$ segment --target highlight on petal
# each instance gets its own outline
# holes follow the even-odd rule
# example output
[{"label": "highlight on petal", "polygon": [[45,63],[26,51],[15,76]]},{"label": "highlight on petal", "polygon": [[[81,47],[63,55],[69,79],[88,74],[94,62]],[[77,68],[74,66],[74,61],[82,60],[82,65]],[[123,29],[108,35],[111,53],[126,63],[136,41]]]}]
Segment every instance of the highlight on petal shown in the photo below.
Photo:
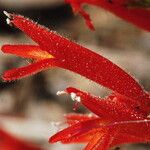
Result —
[{"label": "highlight on petal", "polygon": [[1,49],[4,53],[14,54],[18,56],[20,56],[26,58],[31,58],[36,60],[40,60],[44,59],[53,58],[53,56],[49,53],[47,51],[43,51],[39,46],[29,45],[3,45]]},{"label": "highlight on petal", "polygon": [[87,143],[94,137],[97,132],[101,133],[102,132],[103,134],[103,130],[101,129],[93,129],[83,134],[78,134],[80,135],[77,134],[76,136],[72,136],[66,139],[63,139],[61,142],[65,144],[72,143]]},{"label": "highlight on petal", "polygon": [[[105,131],[103,136],[100,142],[98,143],[96,144],[98,144],[95,149],[98,150],[108,150],[110,148],[113,141],[118,132],[117,129],[116,129],[112,127],[104,129],[107,131]],[[86,149],[89,150],[93,150],[91,149]]]},{"label": "highlight on petal", "polygon": [[36,73],[49,68],[52,67],[56,66],[57,62],[58,61],[54,61],[56,60],[52,58],[50,59],[46,59],[36,62],[24,67],[19,68],[15,68],[11,70],[5,71],[3,75],[2,76],[3,80],[5,81],[9,81],[19,79],[27,76],[32,75]]},{"label": "highlight on petal", "polygon": [[[131,2],[130,0],[112,0],[112,2],[111,2],[108,0],[83,0],[79,2],[78,0],[66,0],[67,3],[70,3],[74,10],[76,5],[80,5],[77,7],[81,7],[82,4],[88,4],[98,6],[107,10],[119,17],[135,25],[148,31],[150,31],[150,10],[145,8],[141,6],[141,7],[132,7]],[[84,17],[88,23],[89,19],[88,18]],[[149,2],[143,2],[144,4],[147,3],[149,4]],[[136,3],[137,4],[138,4],[137,0]],[[84,15],[82,14],[81,14],[82,16]],[[139,4],[141,5],[141,3]]]},{"label": "highlight on petal", "polygon": [[99,117],[93,114],[81,114],[71,113],[64,116],[66,118],[67,122],[67,124],[72,125],[79,122],[88,120],[93,119],[95,119]]},{"label": "highlight on petal", "polygon": [[96,148],[98,146],[96,145],[100,145],[98,144],[103,140],[104,136],[103,138],[104,134],[105,133],[96,132],[90,140],[86,147],[85,146],[84,150],[92,150]]}]

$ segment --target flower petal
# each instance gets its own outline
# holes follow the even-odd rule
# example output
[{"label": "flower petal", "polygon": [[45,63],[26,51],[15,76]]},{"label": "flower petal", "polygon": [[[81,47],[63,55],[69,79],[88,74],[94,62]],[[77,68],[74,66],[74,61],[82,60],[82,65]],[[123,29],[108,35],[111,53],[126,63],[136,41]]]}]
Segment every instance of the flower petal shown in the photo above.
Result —
[{"label": "flower petal", "polygon": [[112,126],[119,129],[119,133],[122,134],[128,134],[130,135],[139,137],[143,139],[143,143],[144,142],[150,141],[150,120],[146,119],[141,119],[143,120],[134,120],[120,121],[108,124],[107,126]]},{"label": "flower petal", "polygon": [[[80,5],[84,4],[85,3],[101,7],[107,10],[121,18],[127,21],[132,23],[137,26],[146,30],[150,31],[150,10],[148,9],[140,8],[136,7],[134,8],[130,7],[129,9],[127,1],[121,0],[120,1],[114,0],[111,3],[107,0],[93,0],[95,1],[89,0],[82,0],[79,4],[78,0],[66,0],[68,4],[69,2],[73,8],[73,10],[75,6],[78,5],[78,9],[79,13],[81,8],[82,9]],[[89,18],[84,17],[82,13],[80,13],[86,20],[86,22],[92,22],[89,19]],[[76,8],[77,10],[77,7]]]},{"label": "flower petal", "polygon": [[68,138],[61,141],[61,142],[65,144],[72,143],[88,143],[93,137],[97,132],[102,132],[103,134],[103,130],[101,129],[93,129],[83,134],[77,134],[74,136],[72,136]]},{"label": "flower petal", "polygon": [[86,133],[91,130],[94,129],[101,127],[105,126],[104,125],[104,123],[101,123],[101,119],[92,119],[90,120],[89,120],[82,122],[77,123],[73,125],[72,126],[65,129],[59,132],[53,136],[49,139],[49,142],[53,143],[58,141],[62,141],[66,139],[70,138],[77,135],[79,136]]},{"label": "flower petal", "polygon": [[25,18],[22,16],[13,14],[9,14],[11,20],[10,22],[23,31],[29,36],[36,42],[38,43],[41,48],[42,49],[48,52],[56,58],[63,60],[64,62],[62,65],[63,68],[70,70],[88,78],[106,87],[110,88],[110,89],[128,97],[132,98],[136,100],[143,100],[147,95],[145,92],[137,82],[129,75],[117,66],[107,59],[79,45],[68,40],[49,30],[42,26],[38,25],[30,20]]},{"label": "flower petal", "polygon": [[95,133],[93,137],[92,136],[92,140],[91,138],[89,142],[87,145],[84,149],[85,150],[91,150],[95,149],[95,147],[99,144],[102,139],[103,141],[104,136],[103,138],[104,134],[103,132],[103,134],[99,132]]},{"label": "flower petal", "polygon": [[71,87],[68,87],[65,91],[71,95],[74,94],[75,96],[74,100],[76,100],[76,97],[80,98],[80,102],[86,107],[94,113],[99,116],[103,118],[104,119],[108,119],[109,121],[114,120],[124,120],[135,119],[139,119],[144,118],[142,114],[133,109],[129,106],[126,106],[125,102],[121,101],[123,102],[120,103],[118,98],[117,97],[113,97],[111,96],[112,99],[109,99],[109,97],[106,99],[102,99],[98,97],[96,97],[90,94],[79,90]]},{"label": "flower petal", "polygon": [[42,150],[41,148],[36,146],[37,145],[32,145],[32,144],[26,141],[24,141],[20,139],[17,139],[19,138],[13,136],[8,133],[3,129],[1,127],[0,132],[0,149],[3,150]]},{"label": "flower petal", "polygon": [[67,118],[67,123],[70,125],[74,124],[78,122],[84,121],[92,119],[94,119],[98,118],[98,117],[92,114],[84,115],[86,114],[79,114],[71,113],[73,114],[69,114],[65,115],[66,120]]},{"label": "flower petal", "polygon": [[[80,2],[76,2],[78,3],[71,3],[74,13],[80,13],[84,18],[88,27],[92,30],[96,30],[95,29],[91,20],[89,14],[84,11],[80,5]],[[68,4],[67,0],[66,1]]]},{"label": "flower petal", "polygon": [[111,145],[111,147],[112,147],[123,144],[126,144],[129,143],[127,144],[132,143],[143,143],[143,138],[135,136],[128,134],[123,133],[125,134],[119,134],[118,132],[117,137],[116,135]]},{"label": "flower petal", "polygon": [[43,51],[39,46],[31,45],[3,45],[1,49],[4,53],[14,54],[18,56],[20,56],[26,58],[30,58],[38,60],[52,58],[54,57],[46,51]]},{"label": "flower petal", "polygon": [[32,64],[24,67],[19,68],[15,68],[11,70],[5,71],[2,77],[4,79],[2,80],[9,81],[19,79],[25,77],[29,75],[32,75],[36,73],[51,67],[54,67],[57,63],[58,62],[54,60],[56,59],[50,58],[52,59],[45,59]]},{"label": "flower petal", "polygon": [[[109,128],[107,129],[106,127],[105,131],[106,130],[101,138],[101,140],[99,139],[100,140],[96,142],[98,143],[94,143],[96,144],[92,146],[95,146],[94,148],[95,148],[95,150],[108,150],[110,148],[115,136],[117,135],[118,131],[114,128]],[[93,149],[86,149],[89,150],[93,150]]]}]

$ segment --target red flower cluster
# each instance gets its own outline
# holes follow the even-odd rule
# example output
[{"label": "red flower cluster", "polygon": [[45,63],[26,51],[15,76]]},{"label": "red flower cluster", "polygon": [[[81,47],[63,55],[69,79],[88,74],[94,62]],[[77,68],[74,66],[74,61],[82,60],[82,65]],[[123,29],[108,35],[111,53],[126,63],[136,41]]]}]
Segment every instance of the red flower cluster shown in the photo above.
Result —
[{"label": "red flower cluster", "polygon": [[[94,30],[94,27],[91,20],[89,15],[82,9],[82,4],[88,4],[97,6],[105,9],[110,12],[127,21],[134,24],[135,25],[146,30],[150,31],[150,10],[147,8],[140,6],[142,7],[130,7],[132,3],[133,4],[136,3],[137,5],[138,1],[136,0],[64,0],[67,2],[65,3],[70,3],[72,7],[74,12],[76,13],[77,12],[81,14],[84,18],[86,21],[86,22],[90,29]],[[139,0],[139,6],[141,2]]]},{"label": "red flower cluster", "polygon": [[[70,94],[72,98],[75,102],[81,103],[95,114],[93,115],[79,115],[75,114],[67,115],[66,117],[69,127],[59,132],[50,138],[50,142],[55,142],[60,141],[63,143],[70,143],[75,142],[84,143],[88,143],[85,150],[106,150],[114,146],[125,143],[146,142],[150,141],[150,121],[149,117],[150,107],[150,95],[139,85],[135,79],[109,60],[98,54],[86,48],[74,43],[50,30],[34,22],[19,15],[5,13],[8,17],[7,22],[15,26],[24,32],[39,45],[5,45],[1,48],[3,52],[17,55],[26,58],[30,58],[34,60],[34,62],[27,66],[6,71],[3,76],[4,81],[8,81],[17,79],[34,74],[42,70],[54,67],[60,67],[77,73],[87,78],[112,90],[113,92],[111,95],[104,99],[91,95],[90,94],[71,87],[67,88],[64,92]],[[96,0],[91,2],[97,2]]]}]

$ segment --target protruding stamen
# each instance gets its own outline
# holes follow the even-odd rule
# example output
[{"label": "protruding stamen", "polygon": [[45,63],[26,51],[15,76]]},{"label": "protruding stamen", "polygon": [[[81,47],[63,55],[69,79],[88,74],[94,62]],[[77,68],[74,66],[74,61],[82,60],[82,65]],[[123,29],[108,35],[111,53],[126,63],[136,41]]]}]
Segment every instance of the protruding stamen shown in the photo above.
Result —
[{"label": "protruding stamen", "polygon": [[55,94],[59,96],[59,95],[68,94],[64,91],[59,91]]},{"label": "protruding stamen", "polygon": [[3,11],[3,13],[9,18],[6,19],[6,23],[9,25],[11,25],[11,18],[12,18],[11,14],[6,11]]},{"label": "protruding stamen", "polygon": [[70,93],[72,100],[74,101],[76,97],[76,94],[72,92],[73,93]]},{"label": "protruding stamen", "polygon": [[9,14],[7,11],[3,11],[3,13],[9,18],[11,18],[10,12]]},{"label": "protruding stamen", "polygon": [[77,93],[72,93],[74,92],[70,93],[72,100],[75,101],[80,102],[81,100],[81,98],[80,97],[75,94]]}]

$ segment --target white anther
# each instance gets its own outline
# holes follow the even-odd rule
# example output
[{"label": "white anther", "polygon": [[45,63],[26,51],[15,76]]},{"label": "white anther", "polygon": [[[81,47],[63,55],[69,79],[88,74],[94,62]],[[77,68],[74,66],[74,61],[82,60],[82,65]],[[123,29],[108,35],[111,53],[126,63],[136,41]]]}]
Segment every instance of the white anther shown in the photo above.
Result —
[{"label": "white anther", "polygon": [[10,19],[8,18],[7,17],[6,22],[9,26],[11,23]]},{"label": "white anther", "polygon": [[73,93],[70,93],[72,100],[74,101],[76,97],[76,94],[72,92]]},{"label": "white anther", "polygon": [[82,99],[78,96],[74,99],[78,102],[82,101],[80,100]]},{"label": "white anther", "polygon": [[10,14],[6,11],[3,11],[4,14],[9,18],[11,18]]},{"label": "white anther", "polygon": [[64,91],[59,91],[55,94],[59,96],[60,95],[66,94],[66,92]]},{"label": "white anther", "polygon": [[75,101],[80,102],[81,100],[81,98],[74,93],[72,93],[74,92],[70,93],[72,100]]}]

